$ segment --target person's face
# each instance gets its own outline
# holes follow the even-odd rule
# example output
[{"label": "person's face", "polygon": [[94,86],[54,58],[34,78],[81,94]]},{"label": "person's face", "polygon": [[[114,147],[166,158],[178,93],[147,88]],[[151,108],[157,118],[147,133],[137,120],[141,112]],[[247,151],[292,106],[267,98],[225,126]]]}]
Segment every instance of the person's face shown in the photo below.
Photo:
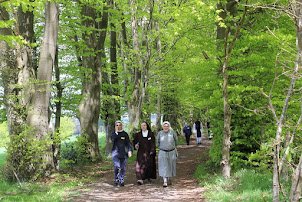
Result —
[{"label": "person's face", "polygon": [[116,127],[118,130],[122,130],[122,125],[119,121],[117,124],[116,122]]},{"label": "person's face", "polygon": [[147,129],[147,124],[146,123],[142,123],[141,126],[142,131],[146,131]]},{"label": "person's face", "polygon": [[166,132],[170,131],[169,130],[169,125],[168,124],[164,124],[163,126],[163,130]]}]

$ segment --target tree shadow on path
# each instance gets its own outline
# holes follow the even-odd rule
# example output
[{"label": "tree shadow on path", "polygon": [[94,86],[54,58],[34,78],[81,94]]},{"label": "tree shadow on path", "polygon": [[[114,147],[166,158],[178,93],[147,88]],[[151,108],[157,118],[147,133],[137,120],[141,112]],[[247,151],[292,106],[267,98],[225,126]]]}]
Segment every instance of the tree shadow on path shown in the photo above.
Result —
[{"label": "tree shadow on path", "polygon": [[176,177],[172,178],[172,185],[165,188],[162,187],[162,178],[157,176],[157,179],[150,182],[147,182],[142,185],[138,186],[136,182],[135,167],[135,162],[129,163],[126,168],[125,185],[124,187],[114,187],[113,184],[114,175],[113,171],[106,172],[100,179],[98,183],[93,183],[77,190],[82,193],[79,195],[68,198],[67,201],[141,201],[204,201],[202,193],[204,189],[198,186],[198,181],[194,177],[194,173],[197,167],[202,161],[201,157],[203,152],[209,148],[212,142],[204,138],[201,145],[197,145],[195,139],[191,139],[191,145],[180,145],[177,147],[179,155],[177,162],[177,166]]}]

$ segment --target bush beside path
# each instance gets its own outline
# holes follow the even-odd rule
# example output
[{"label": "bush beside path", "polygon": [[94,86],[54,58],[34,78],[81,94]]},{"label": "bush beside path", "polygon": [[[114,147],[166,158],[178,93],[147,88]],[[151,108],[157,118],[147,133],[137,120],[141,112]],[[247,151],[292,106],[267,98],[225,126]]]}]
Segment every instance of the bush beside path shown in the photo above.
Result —
[{"label": "bush beside path", "polygon": [[204,189],[198,185],[197,179],[194,179],[194,173],[198,165],[205,162],[203,159],[203,152],[209,148],[211,143],[210,141],[204,138],[204,139],[201,145],[197,145],[195,139],[191,140],[191,145],[180,145],[177,147],[179,155],[177,162],[177,176],[172,179],[172,185],[165,188],[162,187],[162,178],[158,177],[157,179],[150,182],[145,181],[143,185],[138,186],[136,182],[135,169],[135,162],[131,162],[127,166],[126,170],[125,187],[113,187],[113,181],[114,177],[113,170],[106,172],[100,177],[99,182],[89,184],[77,190],[81,194],[69,198],[66,200],[75,201],[164,201],[168,200],[179,201],[205,201],[202,193]]}]

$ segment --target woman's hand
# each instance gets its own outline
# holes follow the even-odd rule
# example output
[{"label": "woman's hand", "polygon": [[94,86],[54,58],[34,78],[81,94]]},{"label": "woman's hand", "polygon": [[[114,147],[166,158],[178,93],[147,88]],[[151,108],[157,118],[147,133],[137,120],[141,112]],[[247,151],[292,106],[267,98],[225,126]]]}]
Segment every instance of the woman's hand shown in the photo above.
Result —
[{"label": "woman's hand", "polygon": [[139,149],[139,144],[135,144],[135,148],[138,149]]},{"label": "woman's hand", "polygon": [[128,153],[128,158],[131,158],[132,154],[132,152],[130,150]]}]

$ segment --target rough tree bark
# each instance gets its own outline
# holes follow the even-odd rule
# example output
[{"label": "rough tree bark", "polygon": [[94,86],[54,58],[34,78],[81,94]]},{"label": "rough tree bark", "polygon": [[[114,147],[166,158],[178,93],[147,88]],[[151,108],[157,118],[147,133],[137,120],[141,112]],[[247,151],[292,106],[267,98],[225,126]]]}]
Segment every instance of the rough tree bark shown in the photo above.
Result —
[{"label": "rough tree bark", "polygon": [[[17,109],[13,106],[15,106],[14,100],[13,98],[18,95],[18,89],[14,90],[15,82],[15,78],[18,78],[18,72],[16,68],[16,63],[14,55],[12,50],[7,42],[3,40],[4,41],[0,41],[0,61],[1,75],[4,86],[4,100],[6,107],[7,116],[8,120],[9,132],[10,135],[16,135],[23,129],[18,127],[19,123],[24,121],[21,119],[20,121],[18,116]],[[9,20],[9,14],[4,7],[0,7],[0,20],[5,22]],[[9,28],[0,28],[0,34],[4,36],[10,36],[13,34]]]},{"label": "rough tree bark", "polygon": [[137,9],[137,5],[136,0],[130,0],[131,22],[132,45],[133,57],[133,61],[134,61],[132,69],[133,75],[131,82],[132,82],[134,87],[130,97],[127,102],[129,115],[129,132],[132,133],[132,131],[138,129],[139,124],[141,116],[141,111],[142,103],[140,102],[141,96],[141,82],[142,74],[143,62],[141,57],[140,48],[140,42],[138,30]]},{"label": "rough tree bark", "polygon": [[[90,50],[84,50],[85,56],[82,57],[82,66],[88,71],[84,73],[82,82],[83,86],[82,93],[83,98],[79,107],[79,118],[81,126],[82,134],[87,135],[88,144],[87,149],[92,159],[101,160],[101,156],[99,151],[98,142],[98,124],[100,113],[100,101],[101,83],[102,77],[101,73],[102,61],[102,52],[104,52],[104,42],[106,37],[106,33],[108,21],[108,6],[104,5],[102,17],[98,27],[96,22],[97,18],[97,11],[90,4],[82,5],[82,9],[81,14],[88,17],[83,20],[82,23],[87,29],[94,28],[98,28],[100,31],[98,40],[97,38],[97,34],[95,30],[84,31],[83,35],[83,39],[85,40],[87,48]],[[98,50],[97,54],[91,53],[91,50]]]},{"label": "rough tree bark", "polygon": [[[139,128],[139,124],[142,116],[142,107],[144,103],[146,94],[146,90],[148,82],[148,76],[150,63],[151,53],[151,47],[149,47],[149,40],[148,33],[150,33],[152,28],[151,24],[152,18],[153,8],[154,4],[153,1],[149,1],[149,9],[146,2],[142,9],[151,16],[150,17],[149,20],[145,15],[141,17],[139,24],[137,18],[138,14],[138,3],[134,0],[130,0],[131,22],[132,49],[133,62],[130,70],[131,76],[131,83],[133,83],[133,89],[131,92],[131,96],[127,99],[127,103],[129,116],[129,125],[130,123],[129,132],[131,133]],[[138,24],[142,25],[141,26],[142,31],[141,40],[140,39],[138,30],[139,30]],[[144,51],[147,54],[143,54]]]},{"label": "rough tree bark", "polygon": [[[104,120],[106,136],[106,146],[105,151],[107,156],[109,156],[111,152],[112,146],[111,138],[111,134],[115,129],[115,121],[120,119],[120,98],[119,100],[120,95],[118,75],[117,66],[117,51],[116,47],[117,43],[117,36],[114,23],[112,17],[114,16],[110,15],[110,25],[111,29],[110,34],[110,64],[111,70],[109,75],[107,70],[103,72],[103,78],[102,89],[105,89],[102,91],[104,99],[103,100],[103,112],[102,112]],[[112,0],[110,2],[111,9],[114,9],[114,1]]]},{"label": "rough tree bark", "polygon": [[[4,96],[5,94],[4,101],[6,106],[6,110],[8,119],[9,131],[10,135],[13,135],[18,134],[18,131],[13,131],[12,128],[14,128],[14,124],[18,124],[18,114],[14,107],[14,100],[11,98],[17,95],[17,90],[14,90],[15,80],[18,76],[18,70],[14,69],[16,61],[15,60],[14,55],[12,51],[7,42],[3,40],[4,41],[0,41],[0,61],[1,75],[3,82],[4,86]],[[0,6],[0,20],[5,22],[9,20],[9,14],[6,10],[5,8]],[[8,28],[0,28],[0,34],[4,36],[11,36],[12,34],[11,30]]]},{"label": "rough tree bark", "polygon": [[60,128],[61,121],[62,107],[62,103],[61,101],[63,92],[63,88],[61,84],[60,77],[60,70],[58,60],[58,50],[57,48],[55,59],[55,65],[54,63],[55,71],[56,84],[57,92],[57,97],[58,101],[56,101],[55,106],[56,106],[55,119],[55,129],[53,135],[53,141],[54,139],[53,146],[53,150],[54,162],[56,170],[58,170],[60,169],[59,164],[60,166],[60,153],[61,147]]},{"label": "rough tree bark", "polygon": [[[33,87],[31,79],[35,78],[35,75],[33,69],[31,49],[28,44],[32,43],[34,34],[33,27],[33,21],[34,17],[32,12],[27,11],[23,12],[22,5],[14,12],[14,16],[17,21],[15,24],[15,35],[19,35],[23,37],[26,42],[25,44],[16,44],[15,55],[12,51],[12,49],[7,46],[6,42],[2,42],[6,47],[1,48],[3,54],[7,54],[6,59],[4,60],[7,64],[5,68],[3,68],[2,73],[4,84],[5,96],[5,100],[7,112],[8,119],[9,131],[11,136],[20,134],[23,130],[26,123],[28,109],[33,93]],[[2,8],[1,15],[2,20],[8,20],[8,14],[4,8]],[[12,35],[11,30],[3,28],[3,35]]]},{"label": "rough tree bark", "polygon": [[[28,116],[28,125],[34,127],[34,133],[35,137],[39,140],[43,140],[50,141],[48,133],[49,133],[49,122],[48,111],[50,96],[51,88],[52,72],[55,59],[55,55],[57,46],[58,31],[59,21],[59,5],[55,2],[51,2],[47,1],[45,7],[45,30],[41,50],[39,62],[39,66],[37,76],[37,81],[35,84],[35,93],[31,105],[31,110]],[[48,148],[43,157],[46,171],[54,171],[53,153],[51,145],[48,142]]]}]

